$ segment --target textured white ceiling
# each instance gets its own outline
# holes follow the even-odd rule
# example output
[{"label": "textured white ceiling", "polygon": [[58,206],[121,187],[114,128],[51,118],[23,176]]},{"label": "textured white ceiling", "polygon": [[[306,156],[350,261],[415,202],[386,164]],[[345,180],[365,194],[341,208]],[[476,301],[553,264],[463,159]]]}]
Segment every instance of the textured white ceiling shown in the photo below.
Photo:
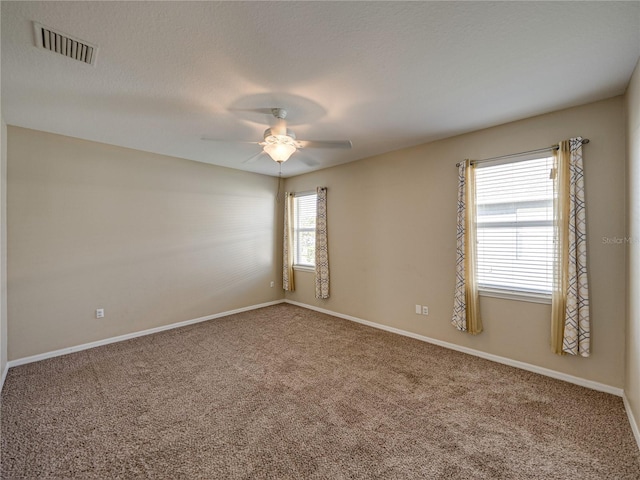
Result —
[{"label": "textured white ceiling", "polygon": [[[201,141],[203,135],[225,140],[260,141],[269,120],[268,115],[249,111],[257,108],[286,107],[289,123],[299,138],[315,140],[351,139],[354,147],[350,151],[314,149],[296,153],[282,168],[285,177],[313,170],[296,158],[303,154],[318,161],[321,168],[623,93],[640,54],[640,2],[12,2],[2,1],[2,115],[9,124],[277,176],[277,164],[265,156],[253,163],[241,163],[261,148],[250,144]],[[35,47],[32,20],[99,46],[95,68]]]}]

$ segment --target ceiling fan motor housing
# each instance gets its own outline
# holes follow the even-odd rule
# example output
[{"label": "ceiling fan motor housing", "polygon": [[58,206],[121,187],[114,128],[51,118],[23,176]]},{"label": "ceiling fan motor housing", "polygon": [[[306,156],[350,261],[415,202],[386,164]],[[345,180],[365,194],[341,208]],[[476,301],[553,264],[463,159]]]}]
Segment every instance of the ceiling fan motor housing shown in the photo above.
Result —
[{"label": "ceiling fan motor housing", "polygon": [[[263,137],[265,142],[272,143],[268,140],[274,141],[278,137],[285,137],[282,135],[274,135],[271,128],[269,128],[264,131]],[[286,136],[290,138],[294,141],[295,141],[296,137],[295,133],[290,129],[286,128]]]}]

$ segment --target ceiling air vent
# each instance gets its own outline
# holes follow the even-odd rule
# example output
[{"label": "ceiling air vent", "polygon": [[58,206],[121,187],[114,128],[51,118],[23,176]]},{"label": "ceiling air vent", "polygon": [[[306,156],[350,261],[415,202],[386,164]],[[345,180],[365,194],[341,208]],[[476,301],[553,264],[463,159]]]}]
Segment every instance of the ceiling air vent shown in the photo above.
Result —
[{"label": "ceiling air vent", "polygon": [[68,57],[72,59],[80,61],[90,65],[95,65],[97,53],[97,46],[91,44],[45,26],[33,21],[35,34],[36,46]]}]

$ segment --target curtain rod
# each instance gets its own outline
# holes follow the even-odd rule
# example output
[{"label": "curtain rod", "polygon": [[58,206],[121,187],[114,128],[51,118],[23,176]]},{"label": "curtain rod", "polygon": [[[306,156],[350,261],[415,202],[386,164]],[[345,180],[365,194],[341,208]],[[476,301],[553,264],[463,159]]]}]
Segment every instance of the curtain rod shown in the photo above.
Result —
[{"label": "curtain rod", "polygon": [[[473,160],[469,163],[474,164],[502,159],[523,155],[541,152],[552,150],[557,150],[560,146],[557,144],[550,147],[533,150],[511,154],[495,157],[488,158],[479,160]],[[582,139],[582,145],[587,144],[591,141],[588,139]],[[460,162],[456,163],[456,167],[458,167],[462,164]]]}]

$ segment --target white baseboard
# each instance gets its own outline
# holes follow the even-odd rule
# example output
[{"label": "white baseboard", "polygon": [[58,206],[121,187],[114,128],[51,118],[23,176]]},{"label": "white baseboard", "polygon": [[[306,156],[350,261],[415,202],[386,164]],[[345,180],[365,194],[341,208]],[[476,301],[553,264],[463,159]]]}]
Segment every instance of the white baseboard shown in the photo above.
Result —
[{"label": "white baseboard", "polygon": [[622,396],[626,412],[636,441],[639,449],[640,449],[640,427],[634,416],[633,411],[632,413],[631,407],[625,394]]},{"label": "white baseboard", "polygon": [[[376,328],[405,336],[500,363],[561,380],[595,390],[612,394],[624,398],[624,393],[622,389],[608,385],[519,361],[495,355],[388,326],[314,306],[290,300],[283,299],[250,306],[193,319],[132,333],[31,356],[9,361],[5,367],[0,382],[0,390],[1,390],[9,368],[63,355],[92,348],[181,327],[256,309],[278,304],[285,302],[291,304]],[[625,406],[631,422],[635,437],[640,445],[638,426],[625,399]]]},{"label": "white baseboard", "polygon": [[636,441],[640,450],[640,427],[634,416],[628,401],[622,389],[549,369],[446,342],[359,318],[306,304],[290,300],[283,299],[250,306],[206,316],[132,333],[53,351],[10,361],[5,366],[0,379],[0,393],[2,390],[9,368],[92,348],[135,338],[235,314],[282,303],[287,303],[323,313],[347,320],[412,338],[500,363],[568,382],[588,388],[622,397],[629,421]]},{"label": "white baseboard", "polygon": [[623,397],[623,389],[578,377],[542,367],[488,353],[410,332],[369,321],[306,304],[290,300],[285,299],[285,302],[291,304],[369,326],[375,328],[398,334],[468,354],[499,363],[511,366],[543,375],[595,390]]},{"label": "white baseboard", "polygon": [[[138,337],[152,334],[189,325],[219,318],[243,312],[283,303],[284,299],[268,302],[219,313],[184,321],[140,331],[83,344],[18,359],[9,361],[6,368],[13,367],[39,361],[50,358],[109,344],[123,341]],[[4,373],[2,379],[4,382]]]}]

